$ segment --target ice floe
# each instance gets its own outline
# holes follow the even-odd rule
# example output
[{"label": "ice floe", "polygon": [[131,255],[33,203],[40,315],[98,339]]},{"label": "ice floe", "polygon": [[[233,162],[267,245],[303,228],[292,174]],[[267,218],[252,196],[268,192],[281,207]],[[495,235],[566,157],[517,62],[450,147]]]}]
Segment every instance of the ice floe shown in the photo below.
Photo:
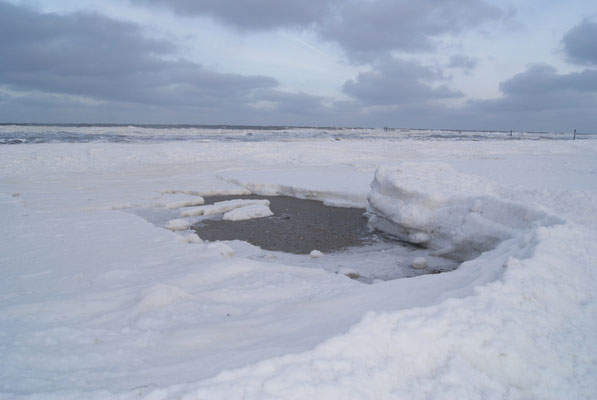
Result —
[{"label": "ice floe", "polygon": [[254,205],[269,206],[269,201],[265,200],[237,199],[233,200],[229,200],[218,202],[211,204],[197,207],[193,207],[182,211],[181,214],[184,217],[199,216],[204,215],[206,216],[219,214],[223,214],[235,209]]},{"label": "ice floe", "polygon": [[260,204],[252,204],[236,208],[226,212],[223,216],[223,220],[232,221],[239,221],[265,217],[274,215],[268,206],[269,202],[265,202]]}]

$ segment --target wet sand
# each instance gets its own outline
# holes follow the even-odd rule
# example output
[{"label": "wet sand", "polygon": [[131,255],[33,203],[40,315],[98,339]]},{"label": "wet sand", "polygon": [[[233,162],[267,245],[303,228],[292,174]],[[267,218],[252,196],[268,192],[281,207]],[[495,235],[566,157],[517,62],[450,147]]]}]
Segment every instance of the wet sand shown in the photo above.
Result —
[{"label": "wet sand", "polygon": [[278,251],[299,254],[307,254],[314,250],[318,250],[324,253],[336,252],[351,247],[364,245],[378,240],[376,235],[370,232],[367,226],[367,220],[363,215],[365,209],[331,207],[325,206],[321,201],[297,199],[292,197],[278,196],[239,195],[235,196],[213,196],[205,197],[205,204],[212,204],[219,201],[238,199],[266,199],[270,201],[270,208],[274,215],[269,217],[255,219],[244,221],[227,221],[212,219],[206,219],[199,222],[192,227],[202,239],[210,241],[221,240],[243,240],[267,250]]}]

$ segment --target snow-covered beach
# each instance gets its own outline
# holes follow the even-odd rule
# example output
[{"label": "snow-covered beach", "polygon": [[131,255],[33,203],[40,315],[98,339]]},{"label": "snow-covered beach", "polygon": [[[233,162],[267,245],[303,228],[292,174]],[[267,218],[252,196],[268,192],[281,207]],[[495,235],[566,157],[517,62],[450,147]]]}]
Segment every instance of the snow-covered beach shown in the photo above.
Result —
[{"label": "snow-covered beach", "polygon": [[[589,399],[597,396],[597,143],[593,135],[576,138],[554,133],[473,132],[295,129],[274,131],[198,129],[174,130],[179,139],[170,141],[167,128],[105,127],[1,127],[2,136],[27,143],[27,137],[43,129],[55,132],[56,142],[0,146],[0,273],[0,397],[8,399],[239,399],[352,399]],[[369,207],[372,225],[465,262],[456,271],[365,284],[317,266],[328,254],[300,259],[262,251],[244,242],[205,242],[185,228],[197,217],[180,215],[168,221],[143,218],[133,210],[203,207],[200,196],[251,193],[318,199],[331,205]],[[356,253],[342,259],[343,272],[378,262]],[[233,214],[232,218],[268,214],[262,205]],[[95,134],[91,140],[65,140]]]}]

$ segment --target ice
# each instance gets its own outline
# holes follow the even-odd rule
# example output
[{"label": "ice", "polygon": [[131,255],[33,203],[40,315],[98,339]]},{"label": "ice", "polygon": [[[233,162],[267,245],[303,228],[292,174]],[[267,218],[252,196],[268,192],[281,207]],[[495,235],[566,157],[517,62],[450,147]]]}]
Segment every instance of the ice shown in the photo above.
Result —
[{"label": "ice", "polygon": [[416,269],[423,269],[427,267],[427,262],[426,258],[422,257],[418,257],[414,259],[412,263],[412,267]]},{"label": "ice", "polygon": [[493,195],[497,190],[495,186],[475,176],[459,173],[449,165],[442,163],[405,163],[398,166],[377,168],[369,197],[370,226],[389,233],[404,241],[434,249],[436,254],[462,260],[473,258],[483,252],[533,226],[561,223],[561,219],[544,213],[525,205],[503,200]]},{"label": "ice", "polygon": [[[283,139],[239,142],[214,139],[220,133],[192,128],[186,134],[202,141],[155,141],[162,129],[115,127],[115,134],[140,138],[134,143],[85,142],[25,144],[0,147],[0,339],[0,399],[18,399],[319,398],[494,399],[588,399],[597,397],[597,293],[597,209],[597,140],[547,140],[548,133],[529,140],[451,140],[445,132],[338,130],[339,142],[317,129],[275,134]],[[363,277],[383,260],[390,269],[401,256],[386,248],[354,249],[347,253],[314,258],[267,252],[241,241],[202,243],[192,232],[163,229],[169,220],[179,219],[181,209],[169,209],[164,205],[207,194],[244,194],[251,190],[325,200],[330,204],[369,206],[374,225],[427,248],[416,247],[402,259],[409,270],[415,258],[424,256],[431,271],[440,252],[465,261],[452,272],[381,281],[370,275],[373,285],[364,284],[346,275]],[[31,142],[43,137],[43,127],[32,126],[15,133]],[[146,211],[164,216],[156,224],[137,210],[157,203],[165,206]],[[95,137],[108,128],[76,128],[66,130]],[[143,143],[145,134],[154,142]],[[244,138],[247,131],[232,134]]]},{"label": "ice", "polygon": [[204,200],[203,197],[196,195],[174,194],[163,194],[160,198],[151,204],[152,207],[165,207],[170,209],[174,209],[192,206],[196,206],[204,204]]},{"label": "ice", "polygon": [[189,233],[187,234],[178,236],[185,242],[190,243],[201,243],[202,241],[200,237],[195,233]]},{"label": "ice", "polygon": [[268,203],[258,204],[252,204],[245,206],[239,207],[226,212],[223,216],[223,220],[233,221],[237,221],[246,220],[257,218],[261,218],[273,215],[273,213],[268,206],[269,202]]},{"label": "ice", "polygon": [[169,221],[166,225],[166,228],[173,231],[179,231],[188,229],[190,227],[190,223],[188,220],[184,219],[174,219]]},{"label": "ice", "polygon": [[[251,206],[263,206],[267,207],[270,204],[268,200],[237,199],[236,199],[232,200],[227,200],[208,205],[190,208],[181,212],[181,215],[185,217],[206,215],[206,216],[226,213],[239,208]],[[265,209],[263,208],[254,208],[254,210],[261,211]],[[242,213],[231,214],[234,215],[241,215]],[[252,211],[249,208],[247,212]]]},{"label": "ice", "polygon": [[314,250],[310,252],[309,255],[311,258],[319,258],[323,256],[323,253],[321,251],[317,250]]},{"label": "ice", "polygon": [[[263,195],[282,195],[305,199],[322,200],[326,205],[342,207],[365,207],[367,203],[364,189],[368,187],[371,180],[370,172],[364,172],[338,167],[333,168],[327,168],[325,174],[320,174],[319,168],[310,168],[258,171],[247,171],[227,172],[219,175],[224,179],[239,185],[256,194]],[[315,174],[318,179],[313,179]]]}]

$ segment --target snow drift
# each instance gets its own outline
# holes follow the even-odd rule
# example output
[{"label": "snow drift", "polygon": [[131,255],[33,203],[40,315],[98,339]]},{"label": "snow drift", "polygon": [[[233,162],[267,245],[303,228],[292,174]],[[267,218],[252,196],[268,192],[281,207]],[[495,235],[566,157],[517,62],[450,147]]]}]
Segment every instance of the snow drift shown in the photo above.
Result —
[{"label": "snow drift", "polygon": [[463,261],[477,257],[481,253],[494,248],[498,243],[515,236],[522,231],[532,227],[552,225],[562,220],[536,210],[528,206],[506,201],[487,194],[492,190],[492,184],[477,177],[459,173],[446,163],[404,163],[399,166],[386,166],[377,168],[368,199],[369,223],[371,227],[396,236],[399,240],[431,248],[434,254]]}]

